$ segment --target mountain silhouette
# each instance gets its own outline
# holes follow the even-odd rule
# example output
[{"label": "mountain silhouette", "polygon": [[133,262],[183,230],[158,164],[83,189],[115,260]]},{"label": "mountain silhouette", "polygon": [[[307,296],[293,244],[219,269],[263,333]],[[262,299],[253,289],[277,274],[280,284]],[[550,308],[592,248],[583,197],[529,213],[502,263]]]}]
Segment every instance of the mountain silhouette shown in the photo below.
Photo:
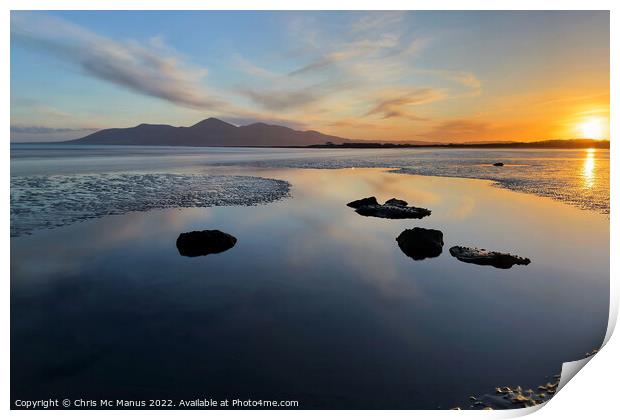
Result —
[{"label": "mountain silhouette", "polygon": [[142,124],[129,128],[114,128],[101,130],[79,139],[62,142],[67,143],[89,145],[179,146],[284,147],[351,148],[445,147],[450,148],[596,148],[609,149],[609,140],[574,139],[568,140],[547,140],[531,142],[507,141],[491,141],[460,143],[429,141],[412,141],[390,142],[367,140],[353,140],[324,134],[313,130],[303,131],[295,130],[285,126],[256,123],[243,126],[236,126],[216,118],[208,118],[188,127],[178,127],[160,124]]},{"label": "mountain silhouette", "polygon": [[189,127],[176,127],[168,125],[148,124],[141,124],[135,127],[104,129],[79,139],[68,141],[77,144],[104,145],[140,145],[163,146],[287,146],[305,146],[335,142],[342,143],[350,140],[339,137],[326,135],[316,131],[299,131],[283,126],[258,123],[238,127],[216,118],[208,118]]}]

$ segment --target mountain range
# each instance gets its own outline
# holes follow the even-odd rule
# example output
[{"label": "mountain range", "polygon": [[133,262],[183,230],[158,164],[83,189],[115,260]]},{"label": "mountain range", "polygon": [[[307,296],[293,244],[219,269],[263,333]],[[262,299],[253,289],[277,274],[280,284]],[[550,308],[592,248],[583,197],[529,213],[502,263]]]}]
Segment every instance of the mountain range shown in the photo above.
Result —
[{"label": "mountain range", "polygon": [[168,125],[150,124],[143,124],[130,128],[118,128],[104,129],[79,139],[69,141],[69,143],[97,145],[136,145],[169,146],[242,146],[265,147],[301,146],[350,141],[340,137],[326,135],[316,131],[299,131],[283,126],[258,123],[242,126],[236,126],[215,118],[209,118],[189,127],[176,127]]},{"label": "mountain range", "polygon": [[509,148],[609,148],[609,141],[602,141],[586,139],[560,140],[547,140],[535,142],[482,142],[460,143],[414,141],[400,142],[375,142],[367,140],[353,140],[324,134],[317,131],[300,131],[283,126],[258,123],[242,126],[236,126],[215,118],[209,118],[189,127],[180,127],[158,124],[141,124],[136,127],[103,129],[82,138],[68,141],[63,143],[91,145],[180,146],[278,147],[359,148],[444,147]]}]

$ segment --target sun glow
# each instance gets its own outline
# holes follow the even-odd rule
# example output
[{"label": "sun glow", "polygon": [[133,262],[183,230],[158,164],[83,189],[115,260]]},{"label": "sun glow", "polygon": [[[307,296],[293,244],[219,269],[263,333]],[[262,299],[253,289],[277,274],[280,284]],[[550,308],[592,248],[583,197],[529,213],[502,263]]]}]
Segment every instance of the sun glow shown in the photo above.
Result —
[{"label": "sun glow", "polygon": [[579,124],[579,129],[581,134],[584,138],[601,140],[604,136],[604,125],[602,119],[593,117],[585,120]]}]

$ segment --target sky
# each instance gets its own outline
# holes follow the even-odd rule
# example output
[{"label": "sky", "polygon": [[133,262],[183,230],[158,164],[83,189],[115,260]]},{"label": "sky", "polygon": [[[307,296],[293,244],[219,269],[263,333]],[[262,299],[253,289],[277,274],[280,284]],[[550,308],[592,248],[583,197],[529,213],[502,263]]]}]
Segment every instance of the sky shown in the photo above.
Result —
[{"label": "sky", "polygon": [[239,125],[260,121],[305,130],[315,130],[345,138],[390,141],[530,141],[560,138],[609,138],[609,13],[605,11],[401,12],[85,11],[12,11],[11,20],[11,141],[48,141],[74,139],[104,128],[134,126],[143,123],[189,126],[212,116]]}]

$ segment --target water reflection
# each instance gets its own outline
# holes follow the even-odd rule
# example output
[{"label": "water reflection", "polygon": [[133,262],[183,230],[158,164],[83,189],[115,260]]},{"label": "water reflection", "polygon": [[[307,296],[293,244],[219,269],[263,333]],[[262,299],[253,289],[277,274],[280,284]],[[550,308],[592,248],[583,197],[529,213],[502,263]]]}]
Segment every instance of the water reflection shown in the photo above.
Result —
[{"label": "water reflection", "polygon": [[590,189],[594,187],[595,179],[595,149],[590,148],[586,152],[586,158],[585,158],[582,172],[583,176],[583,184],[586,189]]},{"label": "water reflection", "polygon": [[[299,400],[301,408],[451,408],[472,394],[482,394],[501,384],[539,385],[545,376],[557,373],[563,361],[572,360],[600,345],[607,326],[609,295],[609,220],[605,217],[534,196],[499,189],[484,181],[402,175],[376,170],[313,170],[282,169],[248,173],[291,182],[291,198],[261,206],[172,209],[103,217],[11,240],[11,397],[40,400],[56,394],[60,397],[149,399],[154,395],[176,399],[197,396]],[[394,240],[399,232],[417,227],[442,230],[445,247],[466,243],[528,255],[537,263],[522,270],[496,270],[459,262],[446,252],[418,263],[404,256]],[[359,217],[343,204],[355,199],[374,195],[382,202],[394,196],[433,210],[433,216],[414,221]],[[240,238],[230,251],[198,258],[180,258],[174,243],[180,232],[189,232],[214,227]],[[471,199],[475,210],[453,217]]]}]

